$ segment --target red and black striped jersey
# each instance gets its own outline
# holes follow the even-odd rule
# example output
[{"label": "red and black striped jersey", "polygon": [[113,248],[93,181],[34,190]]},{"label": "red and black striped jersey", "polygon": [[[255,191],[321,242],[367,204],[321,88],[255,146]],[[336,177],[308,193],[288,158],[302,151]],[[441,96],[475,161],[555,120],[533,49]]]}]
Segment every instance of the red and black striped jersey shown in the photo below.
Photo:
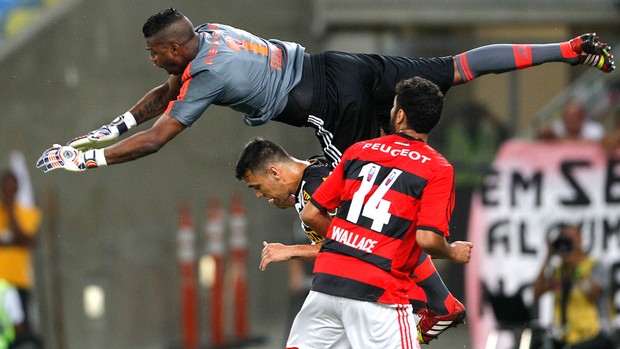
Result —
[{"label": "red and black striped jersey", "polygon": [[332,173],[310,198],[311,202],[320,209],[326,211],[339,208],[331,223],[315,264],[313,290],[342,297],[392,304],[404,304],[408,302],[407,293],[412,282],[410,276],[422,251],[416,242],[416,230],[421,229],[433,231],[447,237],[449,220],[454,206],[454,173],[452,165],[439,153],[424,142],[401,133],[356,143],[343,154],[342,160]]}]

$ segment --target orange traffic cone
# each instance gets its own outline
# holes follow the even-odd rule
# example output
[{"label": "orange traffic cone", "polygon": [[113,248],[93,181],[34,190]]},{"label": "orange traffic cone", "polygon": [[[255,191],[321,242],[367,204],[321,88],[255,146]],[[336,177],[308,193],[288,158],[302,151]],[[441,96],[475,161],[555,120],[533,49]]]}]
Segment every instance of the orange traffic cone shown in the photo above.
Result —
[{"label": "orange traffic cone", "polygon": [[179,224],[177,233],[178,245],[178,255],[181,277],[181,309],[182,339],[183,348],[188,349],[194,349],[198,348],[198,319],[197,310],[198,300],[197,293],[196,270],[195,237],[195,232],[193,223],[191,217],[191,210],[188,204],[184,204],[180,206],[179,215]]},{"label": "orange traffic cone", "polygon": [[225,339],[224,322],[224,264],[223,257],[225,249],[224,244],[224,218],[219,199],[214,198],[209,200],[207,207],[205,228],[206,242],[206,252],[212,257],[214,265],[214,280],[210,292],[210,307],[211,311],[210,316],[210,328],[212,344],[218,346],[224,344]]},{"label": "orange traffic cone", "polygon": [[230,226],[230,245],[232,261],[232,275],[234,303],[234,325],[235,335],[236,339],[241,340],[247,339],[248,335],[248,291],[247,268],[247,220],[241,197],[238,193],[234,193],[232,197],[229,222]]}]

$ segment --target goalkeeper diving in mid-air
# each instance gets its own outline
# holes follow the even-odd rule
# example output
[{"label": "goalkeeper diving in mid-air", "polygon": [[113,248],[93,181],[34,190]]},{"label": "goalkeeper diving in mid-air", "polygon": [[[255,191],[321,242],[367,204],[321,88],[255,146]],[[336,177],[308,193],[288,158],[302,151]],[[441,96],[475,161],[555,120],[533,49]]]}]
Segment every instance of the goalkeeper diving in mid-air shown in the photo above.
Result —
[{"label": "goalkeeper diving in mid-air", "polygon": [[[387,127],[396,83],[404,78],[420,76],[438,85],[444,94],[451,86],[465,83],[485,74],[507,72],[553,62],[591,66],[608,73],[616,69],[609,45],[600,41],[596,34],[584,34],[564,42],[544,44],[497,44],[479,47],[455,56],[420,58],[338,52],[306,53],[301,44],[273,39],[267,40],[228,25],[209,23],[194,27],[189,19],[172,7],[152,15],[142,28],[152,63],[169,73],[167,81],[151,90],[126,112],[108,124],[70,141],[64,146],[57,144],[46,150],[36,164],[46,172],[57,169],[76,171],[131,161],[156,152],[177,135],[195,122],[211,104],[226,106],[243,113],[245,123],[253,127],[275,120],[297,127],[313,127],[332,168],[338,163],[344,150],[355,142],[378,137],[381,130]],[[148,129],[117,142],[118,137],[132,128],[158,116],[158,120]]]}]

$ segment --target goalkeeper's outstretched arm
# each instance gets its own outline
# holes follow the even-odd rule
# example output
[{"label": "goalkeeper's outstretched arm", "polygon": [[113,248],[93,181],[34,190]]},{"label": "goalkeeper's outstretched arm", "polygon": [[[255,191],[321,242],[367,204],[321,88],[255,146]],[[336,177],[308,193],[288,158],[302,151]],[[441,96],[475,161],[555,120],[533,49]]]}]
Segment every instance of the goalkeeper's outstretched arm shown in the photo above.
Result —
[{"label": "goalkeeper's outstretched arm", "polygon": [[170,76],[167,82],[159,86],[152,89],[129,110],[135,118],[137,124],[140,124],[162,114],[164,112],[170,101],[176,99],[180,91],[182,84],[181,76],[170,75]]},{"label": "goalkeeper's outstretched arm", "polygon": [[131,161],[156,152],[187,127],[177,120],[165,114],[158,119],[152,127],[147,130],[139,132],[124,140],[105,148],[104,151],[105,160],[108,165],[121,163]]},{"label": "goalkeeper's outstretched arm", "polygon": [[156,152],[179,133],[187,127],[164,113],[150,129],[138,133],[124,140],[109,147],[101,149],[91,149],[83,151],[70,146],[63,146],[56,144],[44,152],[38,160],[36,164],[37,168],[43,168],[44,172],[60,169],[71,171],[83,171],[89,168],[98,167],[130,161]]}]

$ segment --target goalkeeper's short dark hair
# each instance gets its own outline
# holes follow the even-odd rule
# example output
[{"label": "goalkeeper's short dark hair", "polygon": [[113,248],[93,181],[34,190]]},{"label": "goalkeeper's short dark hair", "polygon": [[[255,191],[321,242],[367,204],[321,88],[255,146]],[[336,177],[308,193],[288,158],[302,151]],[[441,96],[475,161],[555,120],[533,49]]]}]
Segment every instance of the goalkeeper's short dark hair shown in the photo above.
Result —
[{"label": "goalkeeper's short dark hair", "polygon": [[163,29],[180,20],[184,19],[186,17],[180,12],[174,8],[169,8],[158,12],[150,16],[144,24],[142,30],[145,38],[151,37],[155,35]]}]

